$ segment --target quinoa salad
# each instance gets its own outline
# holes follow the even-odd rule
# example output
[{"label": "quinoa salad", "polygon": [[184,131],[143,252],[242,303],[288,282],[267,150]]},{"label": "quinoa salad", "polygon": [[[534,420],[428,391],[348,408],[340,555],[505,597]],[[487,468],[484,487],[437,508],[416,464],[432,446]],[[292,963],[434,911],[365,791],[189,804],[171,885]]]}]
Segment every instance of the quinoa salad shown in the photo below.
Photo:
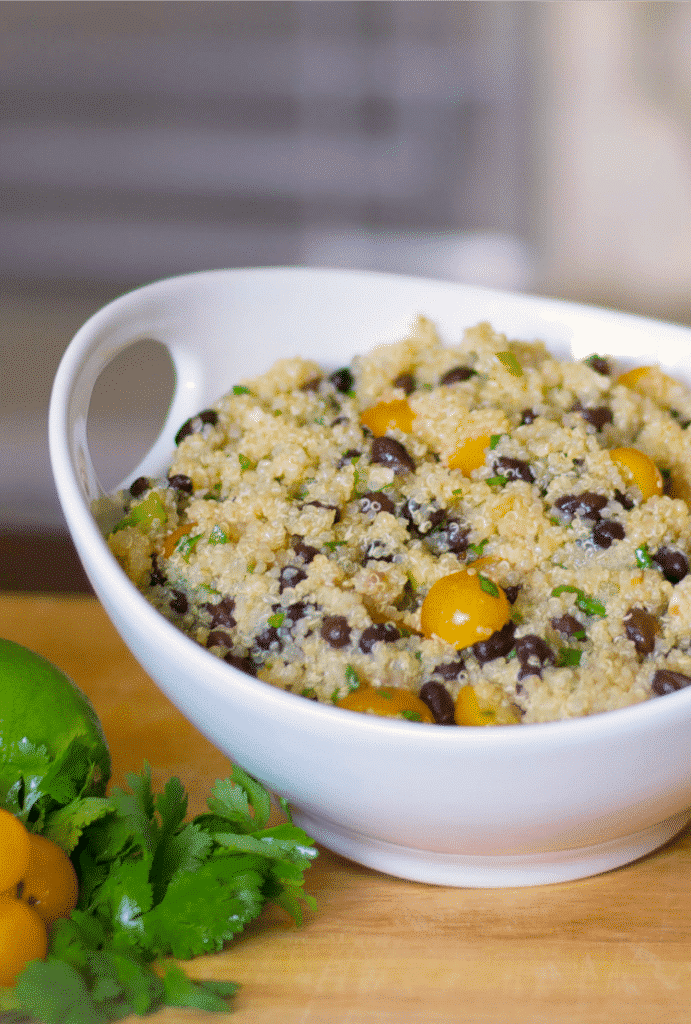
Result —
[{"label": "quinoa salad", "polygon": [[580,717],[632,705],[691,685],[691,576],[690,572],[691,390],[650,365],[622,372],[601,353],[580,361],[558,360],[542,344],[508,339],[485,322],[469,328],[458,345],[443,345],[432,322],[421,316],[401,341],[379,346],[336,371],[300,357],[280,359],[266,374],[244,382],[181,426],[166,480],[139,478],[119,496],[124,512],[107,539],[111,550],[136,586],[162,614],[212,654],[274,687],[351,710],[445,725],[510,725]]}]

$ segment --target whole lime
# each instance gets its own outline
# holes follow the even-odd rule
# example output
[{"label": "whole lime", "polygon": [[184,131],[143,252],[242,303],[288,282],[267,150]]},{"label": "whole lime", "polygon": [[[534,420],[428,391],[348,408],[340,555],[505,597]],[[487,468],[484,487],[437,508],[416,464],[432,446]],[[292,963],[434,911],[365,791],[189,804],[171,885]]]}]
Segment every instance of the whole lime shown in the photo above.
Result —
[{"label": "whole lime", "polygon": [[[70,787],[84,795],[102,795],[110,776],[111,766],[109,751],[100,721],[90,701],[68,676],[42,656],[14,642],[0,638],[0,776],[6,776],[19,766],[26,766],[27,773],[36,781],[41,775],[40,761],[58,762],[70,751],[78,750],[79,756],[73,757],[63,770],[77,776],[70,779]],[[15,780],[5,777],[0,780],[5,793]]]}]

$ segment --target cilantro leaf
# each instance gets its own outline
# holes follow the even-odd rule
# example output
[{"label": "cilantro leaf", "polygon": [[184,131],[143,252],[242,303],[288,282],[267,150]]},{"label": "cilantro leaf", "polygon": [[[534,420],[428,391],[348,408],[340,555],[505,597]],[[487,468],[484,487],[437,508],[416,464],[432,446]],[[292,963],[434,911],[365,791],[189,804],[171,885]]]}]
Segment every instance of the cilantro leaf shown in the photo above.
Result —
[{"label": "cilantro leaf", "polygon": [[47,816],[41,833],[69,853],[75,848],[84,829],[89,825],[106,815],[114,809],[114,805],[107,797],[88,797],[75,799],[54,811]]},{"label": "cilantro leaf", "polygon": [[178,964],[172,964],[166,968],[163,980],[165,997],[165,1003],[170,1006],[189,1007],[210,1012],[224,1012],[228,1011],[227,999],[236,993],[238,987],[235,983],[208,982],[197,982],[190,980]]}]

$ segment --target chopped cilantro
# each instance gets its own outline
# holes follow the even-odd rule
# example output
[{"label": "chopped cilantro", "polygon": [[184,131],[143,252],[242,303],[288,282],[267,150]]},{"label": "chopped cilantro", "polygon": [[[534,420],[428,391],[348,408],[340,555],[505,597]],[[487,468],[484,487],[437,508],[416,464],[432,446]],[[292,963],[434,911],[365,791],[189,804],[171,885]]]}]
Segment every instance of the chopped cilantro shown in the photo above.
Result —
[{"label": "chopped cilantro", "polygon": [[333,553],[337,547],[345,545],[348,542],[344,541],[327,541],[323,543],[325,548],[326,547]]},{"label": "chopped cilantro", "polygon": [[185,562],[188,563],[190,558],[203,534],[196,534],[198,535],[191,536],[187,535],[182,537],[177,544],[175,549],[182,557]]},{"label": "chopped cilantro", "polygon": [[489,541],[489,538],[485,538],[484,540],[477,544],[469,544],[468,549],[473,555],[477,558],[481,557],[483,553],[485,547]]},{"label": "chopped cilantro", "polygon": [[564,647],[559,652],[557,666],[560,667],[564,667],[579,666],[583,652],[580,650],[574,648]]},{"label": "chopped cilantro", "polygon": [[508,477],[500,474],[486,479],[486,483],[491,486],[505,486],[508,481]]},{"label": "chopped cilantro", "polygon": [[494,450],[498,445],[503,435],[504,434],[493,434],[490,438],[490,444],[489,446],[490,450]]},{"label": "chopped cilantro", "polygon": [[487,577],[480,573],[477,573],[482,591],[498,599],[499,595],[499,591],[496,585]]},{"label": "chopped cilantro", "polygon": [[278,612],[268,617],[268,625],[273,628],[279,628],[283,623],[285,619],[285,612]]},{"label": "chopped cilantro", "polygon": [[219,481],[211,487],[209,491],[207,491],[204,497],[207,500],[221,501],[221,482]]},{"label": "chopped cilantro", "polygon": [[232,389],[233,395],[240,395],[251,394],[251,391],[246,387],[242,385],[234,385]]},{"label": "chopped cilantro", "polygon": [[635,554],[637,565],[641,568],[653,568],[653,560],[649,553],[647,543],[646,543],[635,549]]},{"label": "chopped cilantro", "polygon": [[[270,798],[266,789],[235,765],[229,779],[217,781],[207,802],[207,811],[186,822],[187,795],[179,779],[171,778],[161,793],[153,794],[148,764],[141,775],[128,775],[129,792],[115,788],[103,807],[83,817],[70,845],[80,884],[79,905],[70,918],[57,921],[51,931],[47,958],[30,962],[19,975],[15,988],[1,990],[0,1010],[52,1024],[106,1024],[126,1016],[150,1014],[167,1005],[213,1012],[227,1012],[237,984],[191,980],[170,958],[187,959],[204,952],[218,951],[260,913],[267,902],[281,906],[300,924],[304,905],[315,907],[314,899],[303,892],[303,873],[317,854],[311,839],[292,823],[285,800],[281,802],[289,821],[269,827]],[[73,833],[62,825],[53,834],[58,840]]]},{"label": "chopped cilantro", "polygon": [[348,664],[345,668],[345,677],[348,688],[348,692],[352,692],[360,687],[360,680],[356,670],[352,665]]},{"label": "chopped cilantro", "polygon": [[499,352],[496,354],[498,359],[509,373],[516,377],[520,377],[523,375],[523,371],[515,355],[508,351],[503,352]]},{"label": "chopped cilantro", "polygon": [[420,713],[414,710],[410,709],[402,709],[400,713],[402,717],[410,721],[420,722],[422,720]]},{"label": "chopped cilantro", "polygon": [[310,699],[317,699],[318,696],[316,690],[312,687],[306,687],[301,692],[301,696]]},{"label": "chopped cilantro", "polygon": [[241,453],[239,453],[238,456],[242,472],[255,468],[255,464],[248,457]]},{"label": "chopped cilantro", "polygon": [[575,586],[562,585],[555,588],[552,592],[552,596],[558,596],[565,592],[576,593],[576,603],[579,608],[587,614],[607,617],[606,610],[604,604],[597,599],[585,593]]}]

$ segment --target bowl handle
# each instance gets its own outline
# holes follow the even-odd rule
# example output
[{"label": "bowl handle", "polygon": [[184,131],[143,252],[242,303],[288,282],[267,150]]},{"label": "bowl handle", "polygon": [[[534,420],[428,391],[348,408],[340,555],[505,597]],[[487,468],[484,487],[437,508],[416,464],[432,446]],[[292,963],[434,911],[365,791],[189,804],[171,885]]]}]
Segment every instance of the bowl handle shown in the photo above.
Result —
[{"label": "bowl handle", "polygon": [[205,392],[206,376],[201,358],[196,354],[187,334],[155,317],[143,317],[134,325],[131,316],[119,323],[113,315],[117,300],[89,320],[75,336],[62,358],[52,389],[49,417],[49,435],[53,473],[64,481],[71,476],[89,506],[100,506],[104,513],[109,502],[95,472],[88,447],[87,424],[90,400],[97,379],[106,366],[122,351],[143,340],[156,340],[167,349],[174,367],[174,390],[165,422],[156,440],[139,464],[115,490],[139,476],[159,476],[175,447],[175,435],[182,423],[200,410]]}]

